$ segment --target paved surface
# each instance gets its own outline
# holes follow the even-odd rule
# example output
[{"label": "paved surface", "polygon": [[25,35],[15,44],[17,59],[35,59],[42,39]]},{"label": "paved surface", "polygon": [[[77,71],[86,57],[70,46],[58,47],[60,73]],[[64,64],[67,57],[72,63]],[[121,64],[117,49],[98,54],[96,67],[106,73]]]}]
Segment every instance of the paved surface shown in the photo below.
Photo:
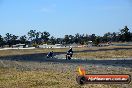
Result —
[{"label": "paved surface", "polygon": [[64,72],[67,71],[76,71],[76,69],[80,66],[82,66],[88,70],[92,69],[91,70],[91,72],[93,68],[98,70],[95,71],[98,72],[99,68],[101,71],[101,69],[108,70],[109,69],[122,70],[126,69],[131,70],[132,68],[132,61],[131,59],[127,59],[123,58],[119,60],[113,59],[115,60],[90,60],[74,59],[76,58],[69,60],[65,60],[65,56],[66,55],[62,54],[55,56],[55,58],[45,58],[45,55],[41,54],[37,55],[28,55],[18,56],[14,56],[0,57],[0,66],[5,67],[14,67],[18,69],[29,70],[44,69],[42,70],[47,69],[48,69],[60,71]]}]

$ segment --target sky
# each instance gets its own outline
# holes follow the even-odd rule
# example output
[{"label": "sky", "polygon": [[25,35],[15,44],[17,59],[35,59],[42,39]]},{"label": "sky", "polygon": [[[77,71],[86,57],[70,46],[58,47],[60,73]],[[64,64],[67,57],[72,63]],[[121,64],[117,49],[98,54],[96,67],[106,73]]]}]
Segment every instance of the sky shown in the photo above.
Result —
[{"label": "sky", "polygon": [[124,28],[124,26],[128,26],[128,27],[132,33],[132,1],[130,0],[0,0],[0,35],[4,35],[3,36],[7,33],[9,33],[21,36],[22,35],[26,35],[29,30],[34,30],[41,31],[41,32],[45,31],[49,32],[52,36],[58,37],[62,37],[67,34],[69,35],[73,35],[77,33],[83,34],[91,34],[102,35],[107,32],[119,32],[120,29]]}]

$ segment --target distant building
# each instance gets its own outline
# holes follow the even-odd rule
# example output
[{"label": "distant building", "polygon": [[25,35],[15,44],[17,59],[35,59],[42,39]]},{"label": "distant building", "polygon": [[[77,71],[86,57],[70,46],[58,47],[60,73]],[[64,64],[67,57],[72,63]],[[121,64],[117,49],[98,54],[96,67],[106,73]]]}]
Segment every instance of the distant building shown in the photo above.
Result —
[{"label": "distant building", "polygon": [[88,41],[88,47],[92,47],[93,46],[93,42],[92,41]]},{"label": "distant building", "polygon": [[78,47],[78,44],[74,43],[72,44],[65,45],[69,48],[70,47]]},{"label": "distant building", "polygon": [[52,45],[45,44],[41,45],[38,45],[39,48],[63,48],[63,45],[62,44],[58,44]]},{"label": "distant building", "polygon": [[15,44],[17,45],[12,45],[12,48],[27,48],[29,46],[25,44]]}]

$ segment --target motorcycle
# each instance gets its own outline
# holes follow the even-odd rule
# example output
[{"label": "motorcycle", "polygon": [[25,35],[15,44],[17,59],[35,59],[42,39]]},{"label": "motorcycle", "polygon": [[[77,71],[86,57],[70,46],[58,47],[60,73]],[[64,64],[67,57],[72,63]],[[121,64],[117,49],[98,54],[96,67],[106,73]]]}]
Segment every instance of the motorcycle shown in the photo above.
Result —
[{"label": "motorcycle", "polygon": [[66,56],[66,60],[70,60],[72,57],[73,53],[71,52],[67,52]]}]

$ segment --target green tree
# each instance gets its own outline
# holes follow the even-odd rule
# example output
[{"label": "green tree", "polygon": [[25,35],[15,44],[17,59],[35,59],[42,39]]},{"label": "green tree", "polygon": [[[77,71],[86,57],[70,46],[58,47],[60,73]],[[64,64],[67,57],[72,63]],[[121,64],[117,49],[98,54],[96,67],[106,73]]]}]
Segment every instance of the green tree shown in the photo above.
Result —
[{"label": "green tree", "polygon": [[71,44],[74,43],[74,36],[72,35],[68,35],[69,39],[69,43]]},{"label": "green tree", "polygon": [[130,36],[131,32],[130,34],[128,27],[126,25],[124,28],[120,30],[120,35],[121,33],[120,40],[123,41],[127,41],[127,42],[131,40],[131,34]]},{"label": "green tree", "polygon": [[56,41],[57,44],[64,44],[64,39],[62,38],[57,38]]},{"label": "green tree", "polygon": [[26,35],[24,35],[20,37],[20,42],[26,44],[27,40],[27,39]]},{"label": "green tree", "polygon": [[36,30],[30,30],[28,33],[29,38],[33,44],[37,44],[41,43],[41,41],[40,36],[41,32],[37,32]]},{"label": "green tree", "polygon": [[51,33],[45,31],[41,33],[41,39],[44,43],[48,43],[49,38],[50,34]]},{"label": "green tree", "polygon": [[15,45],[17,42],[18,36],[14,35],[12,35],[11,38],[11,45]]},{"label": "green tree", "polygon": [[6,37],[4,37],[4,39],[7,45],[9,45],[10,48],[11,46],[11,42],[12,34],[8,33],[6,33]]},{"label": "green tree", "polygon": [[4,45],[4,40],[2,36],[0,34],[0,47],[3,47]]},{"label": "green tree", "polygon": [[56,38],[55,38],[52,36],[49,40],[50,43],[54,45],[56,42]]},{"label": "green tree", "polygon": [[29,40],[30,38],[32,42],[35,38],[36,34],[36,30],[31,30],[28,32]]},{"label": "green tree", "polygon": [[41,41],[40,36],[41,32],[36,32],[35,35],[35,43],[37,44],[41,43]]},{"label": "green tree", "polygon": [[90,41],[95,41],[96,37],[95,33],[94,35],[93,33],[90,37]]},{"label": "green tree", "polygon": [[103,37],[103,42],[108,42],[112,40],[112,35],[109,31],[108,33],[105,33]]},{"label": "green tree", "polygon": [[95,38],[94,44],[97,46],[100,42],[100,38],[102,37],[98,36]]},{"label": "green tree", "polygon": [[70,35],[65,35],[64,39],[64,43],[67,44],[71,43],[68,41],[70,41],[69,36]]},{"label": "green tree", "polygon": [[112,38],[111,41],[117,42],[118,40],[117,34],[118,33],[114,32],[111,34]]},{"label": "green tree", "polygon": [[76,35],[75,33],[74,41],[76,44],[80,43],[81,40],[80,35],[78,32]]}]

